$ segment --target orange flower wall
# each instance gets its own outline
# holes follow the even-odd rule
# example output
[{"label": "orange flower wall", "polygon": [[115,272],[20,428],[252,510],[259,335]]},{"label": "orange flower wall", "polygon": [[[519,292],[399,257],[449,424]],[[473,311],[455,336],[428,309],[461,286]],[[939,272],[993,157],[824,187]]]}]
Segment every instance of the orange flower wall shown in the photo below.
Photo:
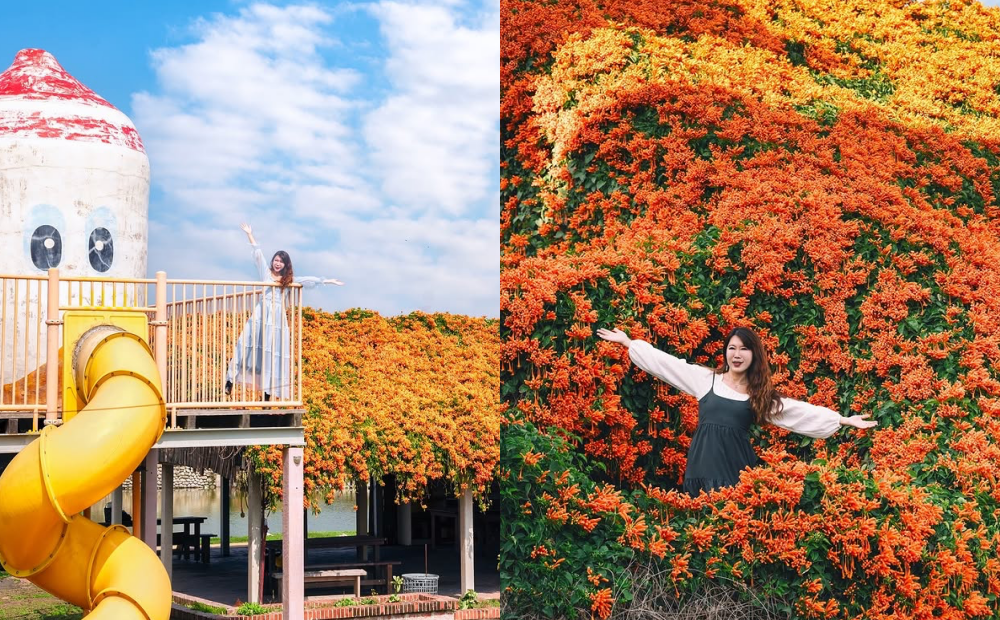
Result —
[{"label": "orange flower wall", "polygon": [[[306,441],[303,490],[313,506],[354,480],[379,480],[388,474],[396,477],[397,501],[422,502],[430,480],[443,480],[457,495],[468,488],[482,498],[496,476],[502,404],[499,398],[499,343],[496,320],[455,315],[415,313],[386,319],[373,312],[357,310],[332,314],[305,309],[303,331],[303,393],[307,412],[303,419]],[[280,450],[261,450],[255,457],[275,498],[281,489]]]},{"label": "orange flower wall", "polygon": [[[640,589],[622,566],[645,562],[661,567],[660,592],[678,598],[723,581],[804,618],[974,618],[1000,615],[1000,421],[1000,13],[971,2],[852,2],[502,0],[501,322],[503,395],[512,427],[503,461],[505,544],[501,567],[513,607],[545,616],[609,617],[626,610]],[[744,475],[739,486],[694,499],[677,493],[697,415],[697,402],[632,367],[624,348],[597,340],[595,328],[616,326],[690,362],[717,365],[725,332],[741,324],[755,328],[772,354],[776,382],[786,395],[840,411],[871,413],[880,426],[813,441],[769,426],[754,431],[752,441],[766,465]],[[566,591],[562,606],[538,607],[544,587]]]}]

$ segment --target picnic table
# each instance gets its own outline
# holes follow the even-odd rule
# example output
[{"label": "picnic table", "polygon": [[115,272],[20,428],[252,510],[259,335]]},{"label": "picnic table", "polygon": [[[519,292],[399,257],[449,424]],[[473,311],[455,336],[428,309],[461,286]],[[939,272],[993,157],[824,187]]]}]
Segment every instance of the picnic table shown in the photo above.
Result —
[{"label": "picnic table", "polygon": [[[306,538],[305,543],[306,550],[319,549],[344,548],[356,547],[359,559],[364,557],[364,548],[372,547],[375,560],[379,560],[379,548],[386,543],[386,539],[368,535],[355,535],[353,536],[339,536],[316,538]],[[282,540],[268,540],[265,545],[268,551],[275,551],[279,557],[282,547]]]},{"label": "picnic table", "polygon": [[[199,555],[202,563],[210,563],[210,538],[215,535],[210,533],[201,534],[201,526],[208,518],[201,516],[179,516],[172,519],[172,526],[183,526],[183,532],[174,532],[173,538],[176,549],[175,553],[189,559],[192,553]],[[162,525],[162,520],[157,518],[157,525]]]},{"label": "picnic table", "polygon": [[[385,538],[363,535],[316,538],[305,539],[305,548],[309,550],[318,549],[357,548],[357,561],[315,564],[306,564],[307,582],[320,586],[324,582],[335,583],[343,580],[340,574],[349,572],[353,575],[358,569],[369,570],[373,571],[370,578],[360,580],[360,585],[384,586],[386,593],[391,593],[392,579],[392,567],[400,565],[402,561],[394,560],[380,560],[379,548],[387,542]],[[268,540],[265,546],[265,575],[269,578],[273,593],[281,574],[281,555],[283,544],[281,540]],[[367,561],[364,551],[369,546],[372,550],[372,559]]]}]

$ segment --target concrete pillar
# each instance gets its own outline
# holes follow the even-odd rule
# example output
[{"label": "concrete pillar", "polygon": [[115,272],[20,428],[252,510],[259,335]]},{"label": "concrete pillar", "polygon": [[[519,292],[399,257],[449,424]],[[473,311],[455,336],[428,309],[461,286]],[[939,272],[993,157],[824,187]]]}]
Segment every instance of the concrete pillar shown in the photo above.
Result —
[{"label": "concrete pillar", "polygon": [[174,465],[170,463],[161,464],[162,472],[161,497],[161,524],[160,528],[161,540],[160,557],[168,575],[172,580],[173,540],[173,483]]},{"label": "concrete pillar", "polygon": [[230,483],[229,479],[225,477],[221,477],[220,482],[221,501],[220,520],[220,529],[221,551],[223,557],[228,557],[230,554],[230,522],[229,518],[230,508]]},{"label": "concrete pillar", "polygon": [[282,562],[284,577],[282,584],[283,620],[302,620],[304,616],[304,519],[298,518],[303,506],[303,447],[284,447],[283,452],[283,528]]},{"label": "concrete pillar", "polygon": [[468,590],[475,590],[474,579],[474,535],[473,525],[474,505],[472,491],[467,489],[460,497],[459,506],[459,527],[460,533],[459,546],[461,555],[460,564],[460,592],[464,594]]},{"label": "concrete pillar", "polygon": [[141,465],[141,474],[142,480],[140,497],[142,522],[141,529],[141,539],[155,551],[156,547],[157,523],[157,474],[158,450],[152,448]]},{"label": "concrete pillar", "polygon": [[398,544],[405,546],[412,546],[412,508],[409,502],[397,505],[397,522]]},{"label": "concrete pillar", "polygon": [[261,594],[260,589],[262,571],[263,545],[261,539],[263,526],[262,483],[258,474],[251,472],[248,477],[248,584],[247,601],[253,603],[261,603]]},{"label": "concrete pillar", "polygon": [[111,518],[109,523],[118,525],[122,524],[123,498],[123,488],[120,486],[113,491],[111,505],[112,505],[111,512]]}]

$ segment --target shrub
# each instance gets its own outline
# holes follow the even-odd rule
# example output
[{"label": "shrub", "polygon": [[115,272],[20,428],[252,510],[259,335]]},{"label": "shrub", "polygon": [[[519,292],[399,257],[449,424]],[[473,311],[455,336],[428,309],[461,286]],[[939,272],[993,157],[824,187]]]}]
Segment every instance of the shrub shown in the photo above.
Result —
[{"label": "shrub", "polygon": [[224,615],[228,613],[227,609],[225,607],[209,605],[199,602],[194,602],[187,605],[187,607],[195,611]]},{"label": "shrub", "polygon": [[[502,4],[502,394],[509,409],[501,460],[504,536],[501,563],[511,613],[547,617],[625,614],[641,600],[684,602],[721,584],[748,584],[730,594],[754,606],[800,617],[979,617],[999,614],[1000,414],[1000,210],[999,65],[992,61],[999,29],[979,5],[948,2],[896,3],[625,3],[600,0],[509,1]],[[734,326],[752,326],[769,348],[776,381],[786,395],[842,411],[872,413],[880,427],[812,441],[768,426],[754,431],[752,440],[764,464],[744,474],[738,486],[692,499],[678,492],[697,415],[697,402],[631,367],[624,349],[595,339],[594,328],[614,326],[692,362],[717,366],[725,333]],[[644,570],[659,576],[655,588],[639,578]]]},{"label": "shrub", "polygon": [[235,610],[238,615],[260,615],[268,613],[268,609],[258,603],[244,602]]}]

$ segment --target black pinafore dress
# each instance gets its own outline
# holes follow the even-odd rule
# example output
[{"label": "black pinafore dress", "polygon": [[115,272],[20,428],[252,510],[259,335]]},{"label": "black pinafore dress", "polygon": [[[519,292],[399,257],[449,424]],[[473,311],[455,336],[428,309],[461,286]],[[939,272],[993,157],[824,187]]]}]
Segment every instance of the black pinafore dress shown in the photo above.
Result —
[{"label": "black pinafore dress", "polygon": [[742,401],[720,397],[714,391],[715,374],[710,392],[699,400],[699,420],[688,453],[683,485],[683,490],[694,498],[702,491],[708,492],[721,487],[734,486],[739,480],[740,472],[747,467],[755,467],[758,459],[750,444],[749,430],[754,418],[749,399]]}]

